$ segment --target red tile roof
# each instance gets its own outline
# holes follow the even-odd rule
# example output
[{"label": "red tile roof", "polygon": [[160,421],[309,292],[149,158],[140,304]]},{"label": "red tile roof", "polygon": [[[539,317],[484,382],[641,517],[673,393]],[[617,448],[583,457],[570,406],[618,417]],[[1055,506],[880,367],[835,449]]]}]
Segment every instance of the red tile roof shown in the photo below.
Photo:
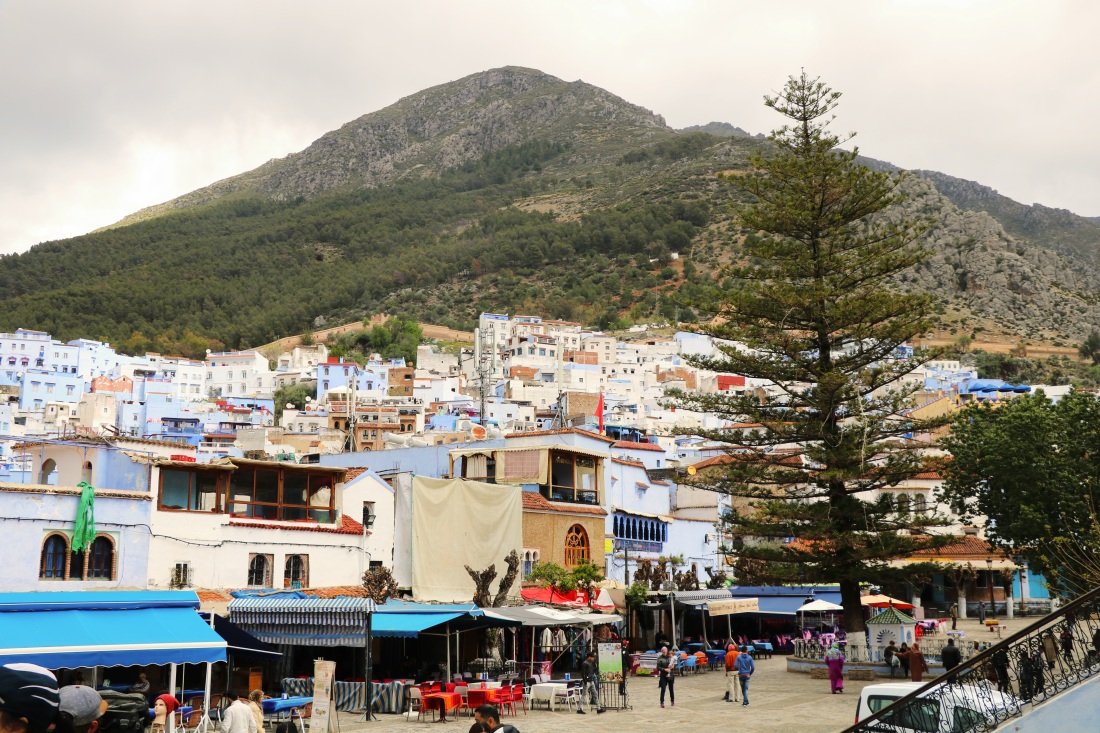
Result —
[{"label": "red tile roof", "polygon": [[622,441],[620,440],[612,445],[612,448],[620,448],[636,450],[640,450],[660,452],[665,452],[664,449],[659,446],[652,443],[647,443],[627,441]]},{"label": "red tile roof", "polygon": [[363,525],[359,522],[346,515],[342,515],[340,526],[336,527],[330,527],[307,524],[299,524],[292,522],[287,522],[282,524],[258,523],[235,521],[230,521],[228,526],[265,529],[299,531],[306,531],[343,534],[354,534],[358,535],[363,533]]},{"label": "red tile roof", "polygon": [[513,433],[505,436],[505,438],[512,438],[536,436],[543,436],[575,434],[595,439],[612,444],[616,441],[598,433],[593,432],[574,427],[566,428],[526,432]]},{"label": "red tile roof", "polygon": [[983,559],[992,555],[998,558],[1004,557],[1003,552],[989,544],[986,540],[970,535],[962,535],[956,537],[953,543],[937,548],[931,548],[914,552],[913,556],[928,557],[977,557]]},{"label": "red tile roof", "polygon": [[616,457],[611,459],[612,463],[617,463],[622,465],[626,465],[645,469],[645,464],[639,461],[630,459]]},{"label": "red tile roof", "polygon": [[361,475],[369,470],[367,467],[349,467],[344,478],[345,483],[349,483]]},{"label": "red tile roof", "polygon": [[606,515],[606,511],[598,506],[549,501],[540,493],[528,491],[522,492],[523,510],[527,511],[568,513],[577,514],[587,514]]}]

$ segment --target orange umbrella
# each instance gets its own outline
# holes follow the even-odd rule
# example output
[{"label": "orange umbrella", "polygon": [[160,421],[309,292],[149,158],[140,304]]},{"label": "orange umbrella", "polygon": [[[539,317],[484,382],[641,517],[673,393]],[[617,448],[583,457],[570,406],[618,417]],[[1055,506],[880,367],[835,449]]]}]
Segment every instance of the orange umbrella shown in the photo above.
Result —
[{"label": "orange umbrella", "polygon": [[899,609],[905,610],[909,610],[914,608],[913,604],[880,594],[869,594],[861,597],[861,605],[879,608],[884,608],[892,606]]}]

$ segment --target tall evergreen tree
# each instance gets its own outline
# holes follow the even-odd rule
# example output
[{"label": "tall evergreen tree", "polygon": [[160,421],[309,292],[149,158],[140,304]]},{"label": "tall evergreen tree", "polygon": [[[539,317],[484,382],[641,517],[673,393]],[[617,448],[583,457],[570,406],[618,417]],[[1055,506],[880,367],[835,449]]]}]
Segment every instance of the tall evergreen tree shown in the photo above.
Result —
[{"label": "tall evergreen tree", "polygon": [[898,213],[898,177],[865,168],[827,127],[841,94],[802,73],[764,103],[790,121],[770,135],[771,151],[754,159],[752,174],[738,182],[756,201],[741,214],[741,224],[751,233],[721,287],[700,304],[718,317],[698,330],[719,339],[716,356],[691,360],[700,368],[739,374],[776,385],[778,393],[768,397],[673,393],[676,405],[759,427],[704,430],[697,434],[732,445],[728,461],[695,477],[696,484],[734,497],[723,526],[737,541],[739,558],[773,582],[839,583],[848,631],[864,629],[859,582],[881,583],[902,578],[888,561],[945,542],[926,533],[945,521],[931,512],[913,514],[896,505],[885,491],[921,471],[925,462],[909,433],[920,433],[940,423],[915,419],[909,414],[912,389],[898,381],[917,366],[917,361],[893,358],[897,347],[928,331],[934,321],[934,304],[928,296],[901,292],[890,279],[926,256],[919,242],[925,224]]}]

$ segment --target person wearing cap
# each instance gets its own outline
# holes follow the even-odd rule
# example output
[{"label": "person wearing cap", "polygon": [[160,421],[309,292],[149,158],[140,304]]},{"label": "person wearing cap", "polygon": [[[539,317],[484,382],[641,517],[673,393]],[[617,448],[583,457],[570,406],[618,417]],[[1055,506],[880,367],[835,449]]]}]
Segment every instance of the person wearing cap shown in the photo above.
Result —
[{"label": "person wearing cap", "polygon": [[90,687],[83,685],[69,685],[59,689],[59,708],[62,720],[67,716],[71,722],[71,733],[94,733],[98,729],[101,716],[106,712],[108,704],[97,691]]},{"label": "person wearing cap", "polygon": [[26,663],[11,663],[0,666],[0,733],[48,733],[56,724],[59,707],[58,687],[56,677],[49,670],[37,665]]}]

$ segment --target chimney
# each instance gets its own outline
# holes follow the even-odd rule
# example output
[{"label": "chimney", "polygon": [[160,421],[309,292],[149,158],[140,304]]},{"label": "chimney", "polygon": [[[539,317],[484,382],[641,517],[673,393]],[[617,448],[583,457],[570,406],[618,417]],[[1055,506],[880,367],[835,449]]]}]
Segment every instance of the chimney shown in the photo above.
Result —
[{"label": "chimney", "polygon": [[969,537],[978,537],[980,531],[978,527],[971,526],[963,527],[963,532],[964,536]]}]

